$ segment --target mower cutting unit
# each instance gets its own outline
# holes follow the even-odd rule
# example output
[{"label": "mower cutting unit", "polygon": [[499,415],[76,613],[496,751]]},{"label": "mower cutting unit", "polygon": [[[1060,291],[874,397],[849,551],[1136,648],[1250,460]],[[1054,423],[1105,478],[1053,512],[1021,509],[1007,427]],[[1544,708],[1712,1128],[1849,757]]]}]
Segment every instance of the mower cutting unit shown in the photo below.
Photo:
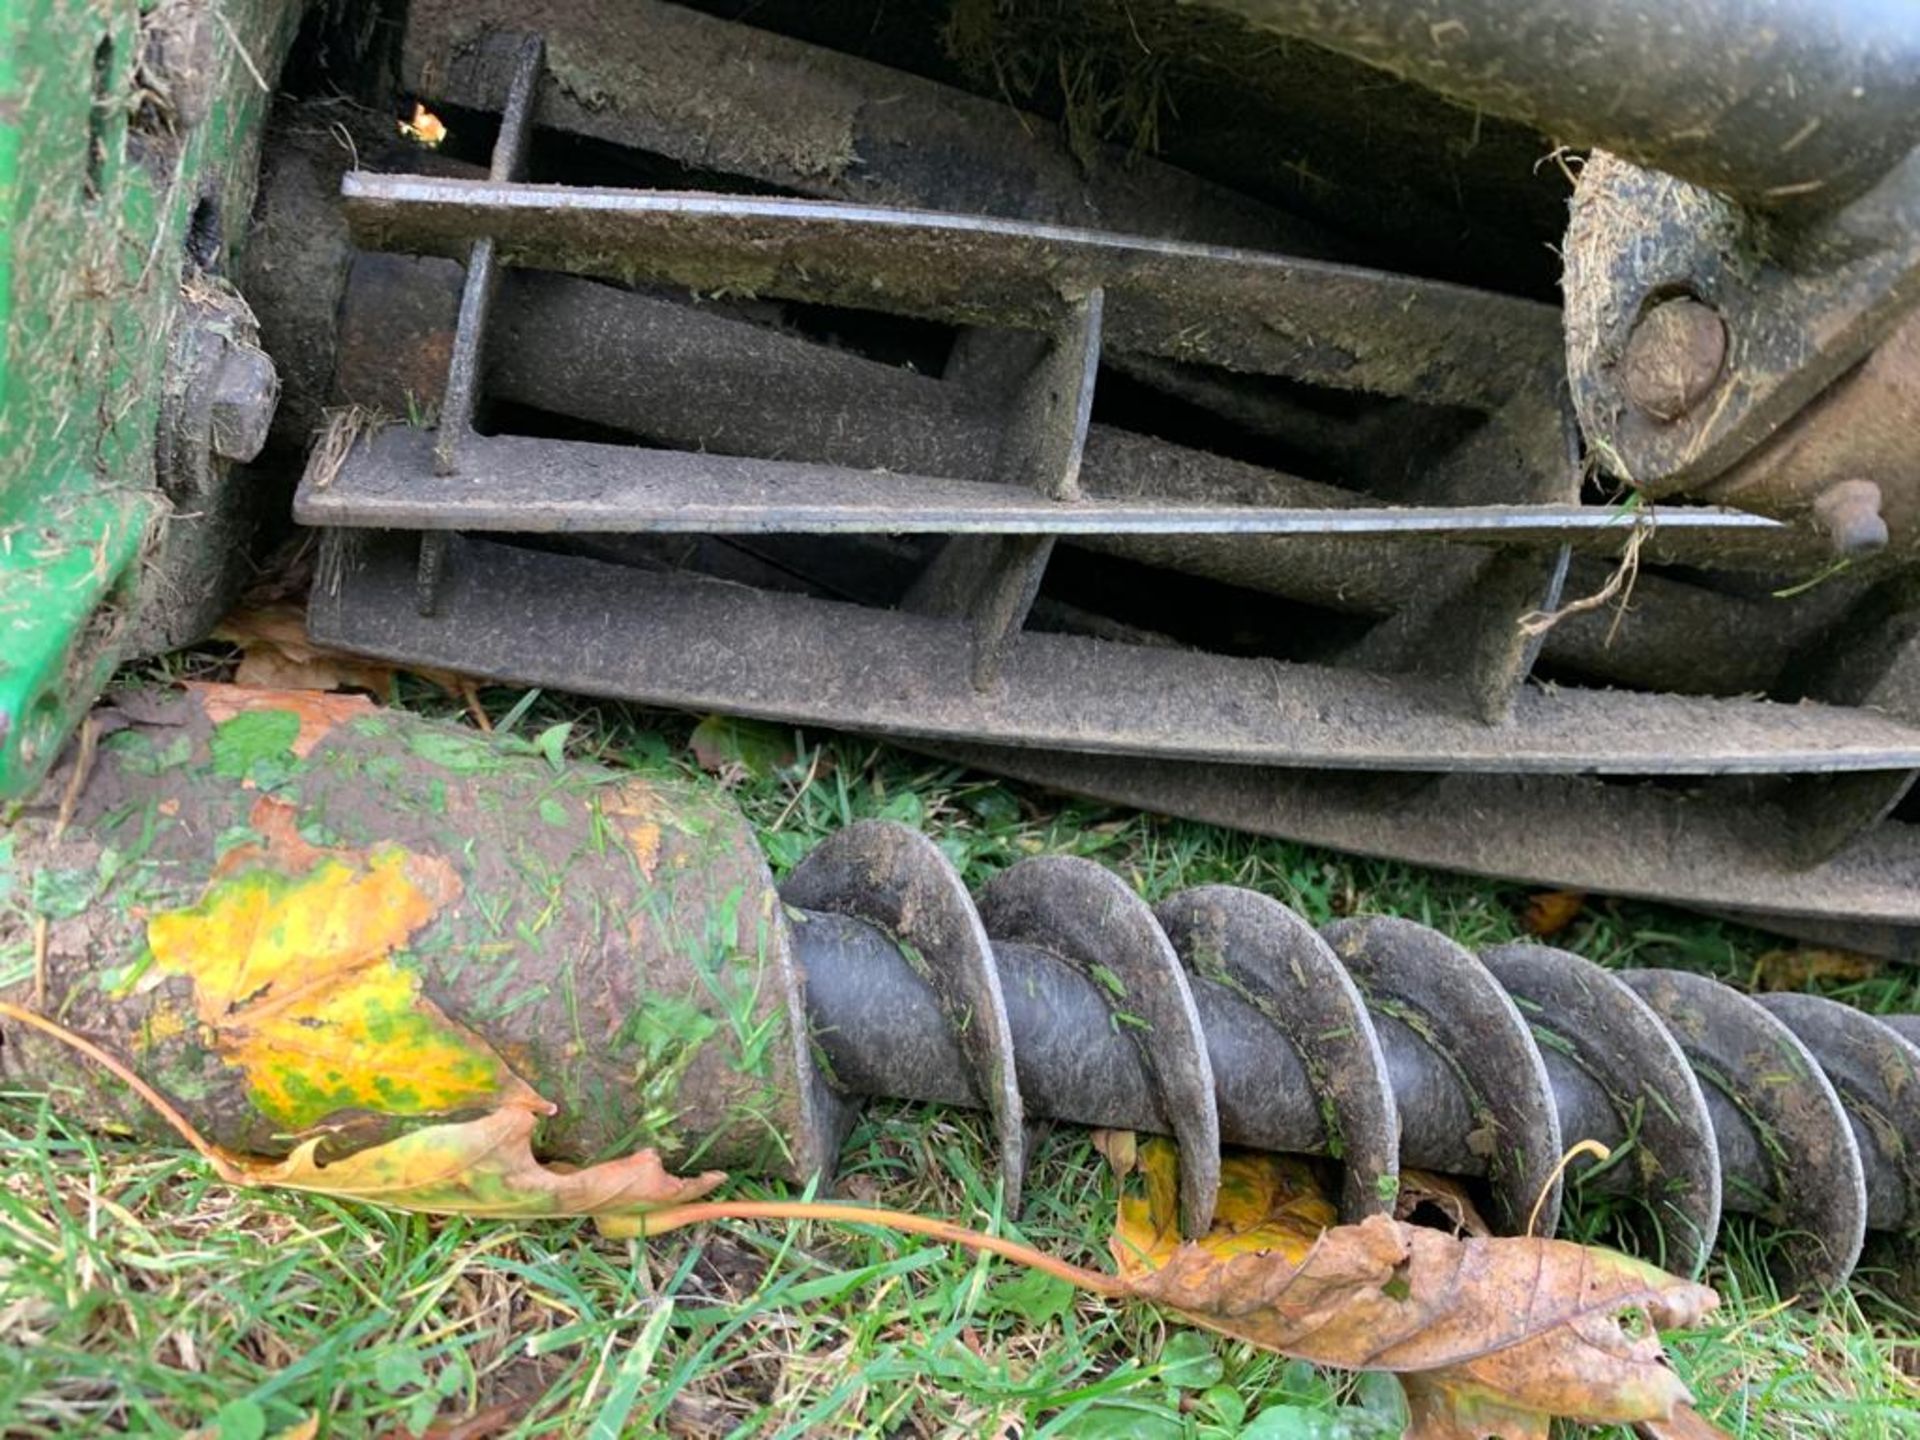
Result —
[{"label": "mower cutting unit", "polygon": [[[1906,448],[1920,411],[1920,11],[1874,3],[1636,3],[1150,3],[978,0],[916,6],[477,0],[296,7],[12,0],[15,30],[61,38],[10,80],[12,250],[0,783],[17,794],[41,774],[113,659],[202,634],[242,573],[240,536],[304,467],[291,515],[322,533],[310,628],[335,646],[523,683],[871,732],[1069,790],[1341,848],[1537,882],[1679,901],[1905,954],[1920,923],[1920,842],[1907,796],[1920,763],[1920,502]],[[76,276],[48,258],[104,214],[119,238]]]},{"label": "mower cutting unit", "polygon": [[[976,1106],[992,1114],[1008,1200],[1018,1200],[1028,1114],[1174,1134],[1190,1232],[1213,1210],[1221,1140],[1326,1157],[1350,1217],[1393,1206],[1401,1163],[1470,1177],[1500,1229],[1553,1228],[1564,1144],[1600,1137],[1615,1159],[1567,1173],[1635,1218],[1662,1260],[1697,1270],[1730,1211],[1772,1222],[1782,1282],[1814,1294],[1866,1263],[1910,1286],[1920,1214],[1917,1027],[1805,995],[1755,999],[1674,971],[1609,972],[1543,946],[1470,952],[1409,920],[1349,919],[1317,932],[1270,897],[1212,886],[1149,905],[1089,861],[1033,857],[971,895],[931,840],[878,822],[829,838],[775,887],[740,816],[695,786],[565,766],[340,697],[124,696],[65,746],[117,662],[203,638],[269,541],[317,530],[309,628],[331,646],[506,681],[868,732],[1066,790],[1375,855],[1704,907],[1911,958],[1920,923],[1920,490],[1909,452],[1920,400],[1920,7],[1855,0],[1197,0],[712,0],[698,7],[588,0],[0,0],[0,275],[0,796],[20,798],[0,862],[68,878],[87,904],[1,916],[0,991],[110,1045],[223,1145],[274,1155],[352,1106],[269,1114],[181,1011],[184,977],[122,984],[155,915],[193,908],[243,837],[276,823],[300,845],[402,846],[445,867],[459,894],[408,952],[408,975],[556,1099],[545,1151],[576,1161],[656,1142],[675,1159],[810,1176],[829,1170],[849,1103],[876,1094]],[[136,1126],[125,1092],[32,1033],[0,1043],[0,1078]]]}]

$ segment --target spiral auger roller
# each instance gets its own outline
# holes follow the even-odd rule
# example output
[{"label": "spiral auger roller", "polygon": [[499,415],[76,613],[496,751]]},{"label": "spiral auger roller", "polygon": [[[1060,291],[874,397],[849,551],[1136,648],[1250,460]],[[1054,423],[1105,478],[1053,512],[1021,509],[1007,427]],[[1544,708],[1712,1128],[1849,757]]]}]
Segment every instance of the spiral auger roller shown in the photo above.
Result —
[{"label": "spiral auger roller", "polygon": [[991,1112],[1009,1201],[1019,1196],[1030,1116],[1172,1134],[1181,1153],[1182,1225],[1190,1235],[1207,1226],[1216,1198],[1221,1143],[1333,1158],[1343,1166],[1341,1209],[1349,1220],[1392,1207],[1400,1165],[1483,1180],[1494,1228],[1507,1232],[1552,1233],[1561,1205],[1557,1165],[1567,1145],[1592,1137],[1615,1152],[1587,1189],[1629,1198],[1651,1257],[1684,1274],[1704,1265],[1726,1212],[1756,1214],[1780,1230],[1773,1261],[1782,1290],[1811,1295],[1843,1284],[1875,1231],[1874,1262],[1913,1278],[1911,1235],[1920,1228],[1920,1015],[1878,1018],[1809,994],[1749,997],[1703,976],[1668,970],[1610,971],[1558,948],[1517,943],[1475,955],[1432,929],[1402,918],[1343,919],[1318,931],[1274,898],[1219,884],[1184,890],[1152,908],[1112,873],[1084,858],[1040,857],[1014,864],[973,897],[933,841],[894,823],[866,820],[830,837],[800,863],[781,887],[815,1047],[837,1093],[962,1104]]}]

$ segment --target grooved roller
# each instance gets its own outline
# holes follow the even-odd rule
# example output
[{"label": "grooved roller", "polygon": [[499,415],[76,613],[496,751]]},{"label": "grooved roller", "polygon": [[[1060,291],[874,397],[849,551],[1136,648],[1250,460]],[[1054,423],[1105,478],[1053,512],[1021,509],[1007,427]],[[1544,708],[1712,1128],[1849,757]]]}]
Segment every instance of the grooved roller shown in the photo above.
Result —
[{"label": "grooved roller", "polygon": [[[1151,907],[1091,860],[1044,856],[1015,864],[984,887],[975,910],[953,911],[960,879],[934,842],[888,821],[865,821],[832,836],[799,864],[783,887],[815,1045],[842,1092],[989,1107],[997,1114],[1010,1199],[1024,1170],[1022,1113],[1174,1134],[1182,1156],[1182,1220],[1189,1235],[1205,1228],[1216,1196],[1218,1142],[1329,1157],[1342,1163],[1341,1209],[1350,1220],[1393,1206],[1400,1165],[1476,1178],[1496,1229],[1551,1234],[1560,1211],[1559,1157],[1579,1139],[1601,1140],[1612,1158],[1568,1167],[1589,1193],[1615,1197],[1643,1252],[1681,1274],[1701,1270],[1727,1212],[1754,1215],[1779,1232],[1770,1254],[1782,1287],[1808,1294],[1843,1284],[1876,1231],[1876,1263],[1913,1269],[1902,1240],[1920,1225],[1920,1017],[1880,1018],[1806,994],[1751,998],[1703,976],[1670,970],[1610,971],[1561,949],[1520,943],[1473,954],[1427,926],[1387,916],[1340,920],[1318,931],[1277,901],[1230,885],[1192,888]],[[927,943],[933,908],[901,904],[906,893],[941,895],[939,943]],[[992,996],[992,1006],[956,1006],[951,997],[964,986]]]}]

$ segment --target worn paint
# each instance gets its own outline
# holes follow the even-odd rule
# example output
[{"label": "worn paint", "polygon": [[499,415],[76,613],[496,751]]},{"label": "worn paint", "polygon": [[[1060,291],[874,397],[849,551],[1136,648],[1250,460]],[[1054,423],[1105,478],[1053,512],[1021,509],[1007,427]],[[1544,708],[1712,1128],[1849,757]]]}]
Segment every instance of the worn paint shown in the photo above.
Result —
[{"label": "worn paint", "polygon": [[[228,1149],[269,1158],[287,1155],[303,1129],[350,1116],[376,1139],[518,1083],[556,1108],[540,1128],[541,1154],[586,1163],[658,1143],[671,1163],[808,1174],[825,1162],[825,1139],[800,1098],[812,1065],[792,1022],[794,977],[777,897],[747,826],[718,794],[677,776],[640,777],[550,759],[527,741],[490,738],[392,711],[333,724],[303,758],[287,740],[289,711],[270,693],[196,692],[102,713],[117,730],[102,743],[66,836],[51,839],[59,776],[11,830],[17,875],[57,875],[0,910],[0,995],[24,1003],[30,995],[30,929],[38,914],[50,918],[50,1007],[127,1058]],[[74,1115],[152,1132],[151,1119],[116,1086],[29,1036],[9,1034],[0,1051],[0,1084],[57,1089]],[[378,1080],[312,1050],[316,1032],[376,1061]],[[326,976],[326,995],[279,985]],[[564,828],[539,815],[542,798],[566,812]],[[189,753],[163,768],[157,758],[184,740]]]}]

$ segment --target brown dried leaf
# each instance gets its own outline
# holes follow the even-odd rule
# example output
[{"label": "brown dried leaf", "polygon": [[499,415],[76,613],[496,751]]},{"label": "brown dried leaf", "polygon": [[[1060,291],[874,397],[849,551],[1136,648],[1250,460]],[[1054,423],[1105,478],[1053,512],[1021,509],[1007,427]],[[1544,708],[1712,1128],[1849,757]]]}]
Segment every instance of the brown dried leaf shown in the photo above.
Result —
[{"label": "brown dried leaf", "polygon": [[1418,1170],[1401,1169],[1395,1203],[1395,1219],[1410,1221],[1421,1207],[1430,1206],[1449,1218],[1455,1235],[1491,1236],[1492,1231],[1478,1211],[1467,1189],[1457,1181],[1448,1177]]},{"label": "brown dried leaf", "polygon": [[[1420,1440],[1500,1435],[1512,1440],[1544,1439],[1551,1416],[1608,1424],[1668,1418],[1691,1397],[1670,1369],[1653,1332],[1630,1337],[1616,1317],[1641,1311],[1660,1327],[1691,1325],[1718,1303],[1714,1292],[1608,1250],[1524,1237],[1462,1239],[1376,1215],[1357,1225],[1330,1226],[1302,1245],[1311,1214],[1290,1177],[1269,1186],[1277,1204],[1266,1226],[1217,1229],[1197,1243],[1166,1244],[1176,1220],[1177,1158],[1171,1145],[1155,1138],[1140,1146],[1147,1193],[1144,1211],[1125,1200],[1110,1248],[1133,1294],[1174,1310],[1192,1322],[1288,1355],[1345,1368],[1419,1373],[1408,1387]],[[1238,1168],[1278,1165],[1271,1157],[1229,1157]],[[1262,1231],[1276,1243],[1250,1250],[1248,1236]]]},{"label": "brown dried leaf", "polygon": [[215,629],[212,637],[238,646],[244,652],[233,682],[245,688],[312,690],[362,689],[384,697],[389,693],[394,675],[393,666],[321,645],[307,637],[304,608],[287,602],[229,613]]},{"label": "brown dried leaf", "polygon": [[1107,1161],[1117,1178],[1123,1179],[1135,1171],[1138,1161],[1136,1133],[1130,1130],[1096,1129],[1090,1133],[1090,1143]]},{"label": "brown dried leaf", "polygon": [[[281,601],[234,611],[221,620],[212,637],[238,646],[243,653],[232,683],[241,688],[289,691],[365,690],[383,698],[390,696],[396,666],[317,643],[308,637],[304,605]],[[409,665],[403,669],[426,680],[477,711],[476,682],[471,676],[437,667]]]},{"label": "brown dried leaf", "polygon": [[1529,899],[1521,917],[1521,925],[1530,934],[1537,937],[1546,937],[1559,933],[1572,923],[1581,913],[1585,904],[1586,892],[1578,890],[1560,890],[1534,893]]},{"label": "brown dried leaf", "polygon": [[1875,978],[1882,970],[1882,962],[1872,957],[1844,950],[1809,947],[1771,950],[1761,955],[1756,962],[1752,978],[1752,988],[1761,991],[1796,991],[1804,989],[1811,982],[1826,980],[1857,981]]}]

